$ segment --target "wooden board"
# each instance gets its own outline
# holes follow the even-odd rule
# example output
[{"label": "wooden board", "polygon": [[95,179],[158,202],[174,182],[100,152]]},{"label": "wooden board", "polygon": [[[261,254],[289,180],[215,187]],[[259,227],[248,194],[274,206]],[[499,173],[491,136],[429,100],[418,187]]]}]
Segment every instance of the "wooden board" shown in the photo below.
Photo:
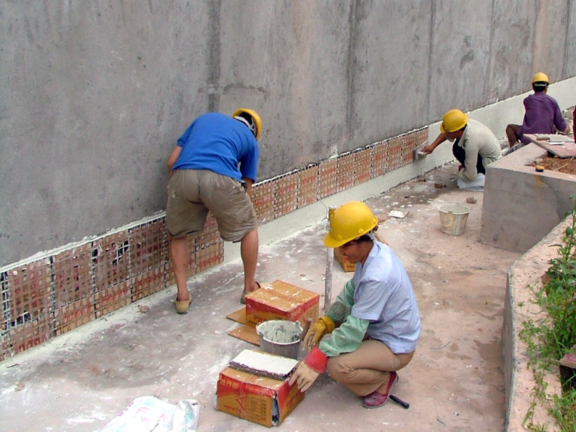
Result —
[{"label": "wooden board", "polygon": [[242,308],[238,310],[227,315],[227,318],[239,323],[244,324],[246,324],[246,311],[245,307],[242,307]]},{"label": "wooden board", "polygon": [[546,150],[550,153],[560,158],[571,158],[576,157],[576,144],[573,139],[565,135],[551,134],[538,134],[536,135],[528,134],[523,135],[533,143]]},{"label": "wooden board", "polygon": [[260,340],[255,328],[255,327],[244,325],[228,332],[229,335],[240,339],[253,344],[260,347]]}]

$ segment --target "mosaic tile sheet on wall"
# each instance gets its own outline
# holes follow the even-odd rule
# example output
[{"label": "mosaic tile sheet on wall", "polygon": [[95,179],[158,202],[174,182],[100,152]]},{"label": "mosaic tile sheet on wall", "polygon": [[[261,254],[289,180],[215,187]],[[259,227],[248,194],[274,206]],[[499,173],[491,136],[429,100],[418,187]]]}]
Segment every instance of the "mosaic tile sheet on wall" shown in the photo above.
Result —
[{"label": "mosaic tile sheet on wall", "polygon": [[[166,231],[164,215],[136,223],[86,242],[21,265],[8,266],[0,271],[0,291],[2,298],[2,325],[0,329],[0,361],[41,344],[51,338],[74,329],[175,284],[169,253],[169,237]],[[428,128],[423,128],[361,148],[254,185],[253,201],[259,225],[269,222],[338,192],[343,191],[413,162],[413,149],[428,137]],[[198,237],[188,236],[189,265],[188,278],[222,263],[224,259],[224,245],[219,233],[216,220],[209,214],[202,233]]]}]

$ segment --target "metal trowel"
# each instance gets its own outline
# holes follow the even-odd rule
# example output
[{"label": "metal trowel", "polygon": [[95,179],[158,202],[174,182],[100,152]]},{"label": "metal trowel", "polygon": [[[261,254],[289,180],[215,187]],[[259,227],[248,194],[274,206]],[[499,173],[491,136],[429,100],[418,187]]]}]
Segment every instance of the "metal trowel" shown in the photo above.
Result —
[{"label": "metal trowel", "polygon": [[422,152],[423,148],[427,146],[428,145],[428,141],[425,141],[419,145],[414,149],[413,153],[413,157],[414,161],[418,160],[426,156],[427,154]]}]

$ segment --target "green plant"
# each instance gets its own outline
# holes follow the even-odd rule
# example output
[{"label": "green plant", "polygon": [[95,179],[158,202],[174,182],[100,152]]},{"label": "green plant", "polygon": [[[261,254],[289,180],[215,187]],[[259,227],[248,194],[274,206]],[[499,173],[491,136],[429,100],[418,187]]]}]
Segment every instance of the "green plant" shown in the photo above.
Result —
[{"label": "green plant", "polygon": [[576,202],[571,215],[571,224],[565,229],[561,244],[552,245],[558,248],[558,257],[549,261],[550,267],[546,273],[546,277],[541,288],[529,287],[533,294],[532,303],[538,305],[543,312],[542,316],[537,319],[529,319],[523,322],[523,327],[520,333],[520,339],[526,343],[529,357],[528,367],[533,370],[535,385],[532,391],[533,403],[525,418],[524,426],[533,431],[544,431],[547,427],[533,422],[533,417],[536,404],[546,407],[548,411],[556,420],[562,432],[574,432],[576,423],[576,389],[560,377],[563,390],[561,396],[547,394],[544,373],[553,367],[558,368],[560,359],[576,344]]}]

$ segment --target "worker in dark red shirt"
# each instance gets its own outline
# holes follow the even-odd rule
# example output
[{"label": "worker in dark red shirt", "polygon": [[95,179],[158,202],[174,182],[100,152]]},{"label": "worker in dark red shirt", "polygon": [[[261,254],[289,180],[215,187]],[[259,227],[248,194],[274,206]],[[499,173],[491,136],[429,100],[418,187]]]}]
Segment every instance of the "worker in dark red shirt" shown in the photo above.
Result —
[{"label": "worker in dark red shirt", "polygon": [[539,72],[534,75],[532,82],[533,94],[524,99],[525,114],[522,125],[509,124],[506,129],[506,133],[510,147],[508,154],[522,147],[530,142],[523,134],[553,134],[558,131],[562,133],[569,134],[571,129],[566,123],[556,100],[547,94],[547,90],[549,85],[549,80],[546,74]]}]

